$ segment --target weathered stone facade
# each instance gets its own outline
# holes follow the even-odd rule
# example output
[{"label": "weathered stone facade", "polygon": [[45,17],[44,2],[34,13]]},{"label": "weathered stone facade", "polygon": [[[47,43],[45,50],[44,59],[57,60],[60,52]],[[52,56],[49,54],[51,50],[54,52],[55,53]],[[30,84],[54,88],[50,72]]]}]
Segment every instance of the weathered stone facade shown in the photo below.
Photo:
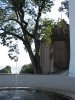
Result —
[{"label": "weathered stone facade", "polygon": [[40,49],[41,47],[41,49],[40,53],[41,51],[40,55],[41,53],[40,64],[42,69],[42,73],[45,74],[46,74],[54,72],[59,72],[69,68],[69,50],[68,52],[69,47],[67,47],[67,45],[66,41],[62,40],[58,41],[54,41],[52,45],[50,46],[48,46],[44,43],[42,43]]},{"label": "weathered stone facade", "polygon": [[54,62],[54,70],[55,72],[59,72],[69,68],[69,51],[68,53],[69,48],[67,46],[67,42],[63,40],[58,40],[60,41],[54,41],[53,46],[54,52],[53,50]]},{"label": "weathered stone facade", "polygon": [[[43,75],[44,74],[46,74],[54,72],[60,72],[65,70],[69,68],[70,53],[70,44],[69,35],[69,31],[66,31],[66,27],[64,25],[65,29],[65,32],[62,32],[65,34],[62,34],[62,35],[58,33],[59,34],[53,34],[52,38],[52,42],[48,47],[48,44],[47,46],[45,42],[41,42],[40,51],[41,58],[40,59],[40,63]],[[60,30],[59,31],[60,33]]]},{"label": "weathered stone facade", "polygon": [[40,55],[41,55],[40,59],[40,63],[42,71],[42,74],[45,74],[53,72],[53,62],[54,62],[52,58],[50,61],[50,46],[48,46],[44,43],[42,43],[40,49]]}]

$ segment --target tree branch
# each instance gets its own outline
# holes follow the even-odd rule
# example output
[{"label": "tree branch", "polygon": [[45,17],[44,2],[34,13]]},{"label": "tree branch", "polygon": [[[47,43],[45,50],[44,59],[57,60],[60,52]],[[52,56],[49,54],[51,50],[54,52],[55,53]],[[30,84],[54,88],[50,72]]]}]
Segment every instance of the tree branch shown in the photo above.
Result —
[{"label": "tree branch", "polygon": [[21,23],[16,19],[11,18],[3,21],[7,22],[10,21],[12,21],[10,20],[17,22],[21,27]]},{"label": "tree branch", "polygon": [[32,38],[39,41],[39,39],[34,36],[36,35],[32,34],[31,34],[26,30],[27,35]]},{"label": "tree branch", "polygon": [[16,34],[8,32],[9,31],[4,31],[6,32],[0,33],[0,36],[3,36],[5,34],[11,35],[23,41],[25,40],[20,36]]},{"label": "tree branch", "polygon": [[[6,22],[11,21],[9,20],[15,21],[19,24],[24,34],[25,34],[34,39],[37,39],[34,35],[29,33],[26,29],[27,28],[23,27],[22,23],[21,23],[16,19],[11,18],[7,20],[3,20]],[[23,21],[24,24],[27,24],[27,22]],[[14,34],[15,36],[17,35],[15,34]],[[2,30],[3,30],[3,29],[2,28]]]},{"label": "tree branch", "polygon": [[36,21],[35,25],[34,34],[38,34],[37,33],[39,22],[39,20],[41,16],[42,10],[44,7],[45,1],[42,1],[42,3],[40,7],[39,5],[38,12],[37,19],[34,21]]}]

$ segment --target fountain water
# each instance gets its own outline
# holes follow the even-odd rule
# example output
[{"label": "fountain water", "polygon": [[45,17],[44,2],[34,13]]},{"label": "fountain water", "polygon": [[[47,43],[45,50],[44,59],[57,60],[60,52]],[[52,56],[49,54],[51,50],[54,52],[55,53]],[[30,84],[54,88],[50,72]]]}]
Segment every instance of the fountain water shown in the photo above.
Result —
[{"label": "fountain water", "polygon": [[4,90],[0,91],[0,100],[75,100],[70,97],[60,94],[53,92],[41,90],[32,90],[34,89],[30,90],[26,90],[22,89],[24,90],[17,90],[18,94],[16,97],[14,91],[16,90]]}]

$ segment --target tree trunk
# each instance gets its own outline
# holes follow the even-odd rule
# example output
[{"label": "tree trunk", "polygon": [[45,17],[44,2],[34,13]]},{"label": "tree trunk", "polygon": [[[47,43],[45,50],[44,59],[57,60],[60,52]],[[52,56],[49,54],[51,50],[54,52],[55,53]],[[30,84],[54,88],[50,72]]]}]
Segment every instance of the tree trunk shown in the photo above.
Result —
[{"label": "tree trunk", "polygon": [[39,52],[36,52],[35,55],[34,55],[30,45],[31,44],[27,42],[29,41],[23,41],[23,43],[25,46],[27,50],[32,63],[34,70],[34,74],[40,74],[41,73],[40,60]]},{"label": "tree trunk", "polygon": [[35,63],[36,71],[37,74],[41,74],[41,70],[40,61],[40,56],[39,52],[40,48],[40,41],[35,39],[35,61],[36,59]]},{"label": "tree trunk", "polygon": [[35,64],[35,70],[36,74],[41,74],[41,70],[40,61],[40,56],[37,54],[35,54],[35,61],[36,59]]},{"label": "tree trunk", "polygon": [[40,56],[35,54],[35,56],[34,56],[29,53],[30,58],[34,69],[34,74],[41,74],[41,70],[40,63]]}]

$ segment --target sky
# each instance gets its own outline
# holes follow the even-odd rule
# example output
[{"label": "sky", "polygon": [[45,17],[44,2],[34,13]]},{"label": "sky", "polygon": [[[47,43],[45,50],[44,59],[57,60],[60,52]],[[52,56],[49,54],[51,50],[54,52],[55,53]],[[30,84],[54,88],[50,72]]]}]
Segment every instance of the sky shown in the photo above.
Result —
[{"label": "sky", "polygon": [[[7,66],[7,65],[11,66],[12,73],[18,73],[23,65],[28,64],[31,62],[29,56],[27,52],[24,52],[26,51],[22,48],[24,48],[22,42],[19,41],[18,49],[19,47],[20,49],[20,55],[18,56],[18,60],[19,59],[17,63],[13,61],[12,62],[8,56],[8,50],[9,50],[6,46],[2,46],[0,43],[0,69],[1,69]],[[45,15],[42,16],[48,18],[54,18],[52,19],[58,20],[58,18],[61,18],[61,13],[58,12],[58,7],[62,5],[59,3],[63,0],[55,0],[55,5],[52,9],[51,13],[48,13]],[[63,12],[62,14],[62,18],[65,18],[68,23],[69,21],[65,14]]]}]

